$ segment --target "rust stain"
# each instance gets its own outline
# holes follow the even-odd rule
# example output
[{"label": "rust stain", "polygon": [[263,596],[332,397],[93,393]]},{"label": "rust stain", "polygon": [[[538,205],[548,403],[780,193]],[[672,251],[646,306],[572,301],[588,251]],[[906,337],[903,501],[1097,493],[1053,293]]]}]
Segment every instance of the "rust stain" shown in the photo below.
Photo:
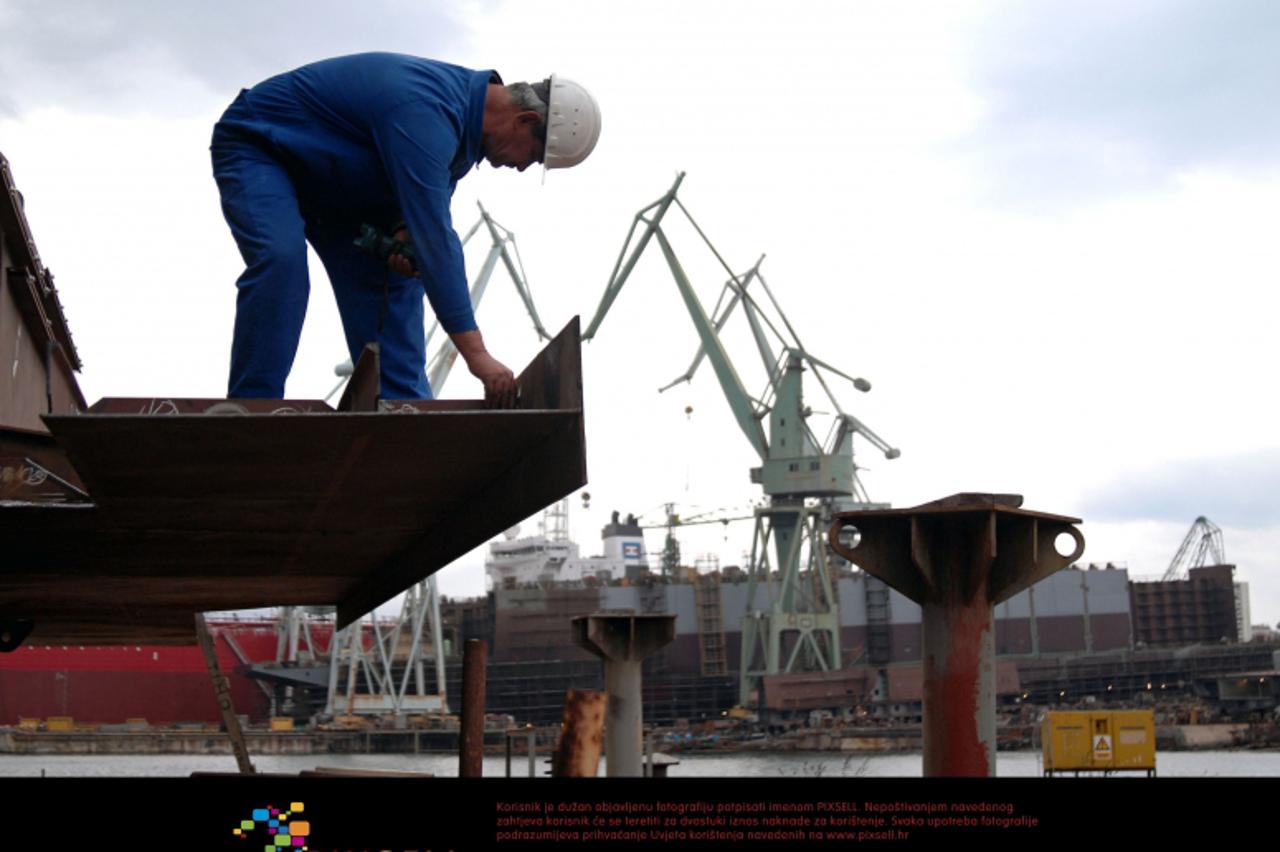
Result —
[{"label": "rust stain", "polygon": [[926,665],[926,685],[935,688],[943,711],[936,719],[942,749],[940,770],[949,775],[987,776],[989,772],[987,749],[981,737],[979,724],[982,653],[985,637],[991,626],[987,604],[983,603],[950,610],[945,663],[941,672],[930,671],[936,658],[931,656]]}]

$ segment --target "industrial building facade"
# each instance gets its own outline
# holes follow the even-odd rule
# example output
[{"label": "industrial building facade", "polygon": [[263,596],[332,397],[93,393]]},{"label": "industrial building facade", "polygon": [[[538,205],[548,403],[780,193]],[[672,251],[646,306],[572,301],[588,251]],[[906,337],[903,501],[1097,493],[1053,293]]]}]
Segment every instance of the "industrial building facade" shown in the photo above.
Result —
[{"label": "industrial building facade", "polygon": [[1183,645],[1238,640],[1236,585],[1233,579],[1234,565],[1224,564],[1190,568],[1186,580],[1168,580],[1157,582],[1134,582],[1130,584],[1131,607],[1135,642],[1148,646]]}]

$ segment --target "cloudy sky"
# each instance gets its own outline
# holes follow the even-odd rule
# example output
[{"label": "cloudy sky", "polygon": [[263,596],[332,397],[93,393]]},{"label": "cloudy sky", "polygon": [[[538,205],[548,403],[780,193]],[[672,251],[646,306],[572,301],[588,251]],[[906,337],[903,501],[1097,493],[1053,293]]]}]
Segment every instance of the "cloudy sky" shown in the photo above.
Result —
[{"label": "cloudy sky", "polygon": [[[903,507],[965,489],[1020,492],[1029,508],[1083,516],[1089,562],[1126,562],[1132,575],[1162,574],[1194,518],[1203,514],[1224,529],[1227,555],[1251,587],[1254,623],[1280,621],[1280,453],[1272,394],[1280,209],[1280,6],[1267,2],[741,2],[364,2],[158,3],[0,0],[0,150],[10,159],[41,254],[54,272],[82,358],[86,397],[223,395],[239,257],[220,214],[207,154],[211,125],[240,88],[314,59],[364,50],[397,50],[500,71],[508,81],[563,73],[591,86],[605,110],[600,147],[584,167],[547,176],[478,170],[458,185],[453,218],[461,231],[474,222],[477,200],[516,235],[536,301],[548,328],[593,315],[632,217],[687,171],[680,197],[727,261],[740,272],[767,253],[762,270],[810,352],[875,385],[868,395],[843,388],[840,402],[903,452],[896,462],[860,448],[871,497]],[[572,532],[589,554],[612,508],[658,522],[668,500],[686,514],[745,506],[759,495],[746,476],[756,461],[706,367],[689,386],[655,392],[686,369],[697,339],[659,252],[645,256],[585,355],[591,508],[573,498]],[[288,396],[325,397],[344,349],[331,293],[317,262],[309,316]],[[478,316],[492,352],[518,370],[540,347],[511,285],[497,277]],[[713,303],[725,277],[689,226],[671,218],[668,230],[705,303]],[[750,526],[688,528],[684,552],[741,562]],[[441,573],[446,594],[481,591],[480,552]],[[749,389],[764,386],[744,333],[726,333]],[[441,395],[475,398],[480,386],[459,370]]]}]

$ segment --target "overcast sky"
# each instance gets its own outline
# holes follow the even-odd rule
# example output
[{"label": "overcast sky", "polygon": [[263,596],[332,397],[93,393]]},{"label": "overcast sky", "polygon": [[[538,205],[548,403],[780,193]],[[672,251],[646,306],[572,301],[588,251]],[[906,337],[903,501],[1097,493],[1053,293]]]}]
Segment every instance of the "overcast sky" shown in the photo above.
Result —
[{"label": "overcast sky", "polygon": [[[1280,210],[1280,6],[1267,2],[804,3],[392,2],[0,2],[0,149],[10,160],[40,252],[53,270],[82,359],[85,396],[222,396],[240,259],[220,214],[206,150],[212,124],[240,88],[314,59],[363,50],[397,50],[500,71],[509,82],[558,72],[584,81],[601,101],[605,121],[598,150],[582,168],[539,176],[481,169],[460,182],[453,209],[459,231],[473,223],[478,199],[516,235],[539,311],[549,329],[594,312],[632,217],[688,171],[680,196],[722,254],[739,272],[767,253],[762,269],[809,351],[874,385],[869,395],[844,388],[841,403],[903,452],[891,463],[866,445],[858,451],[871,497],[903,507],[965,489],[1020,492],[1029,508],[1083,516],[1087,562],[1125,562],[1133,575],[1162,574],[1195,517],[1205,515],[1224,529],[1227,555],[1251,587],[1254,623],[1280,621],[1280,457],[1272,386]],[[658,522],[667,500],[687,515],[758,499],[746,471],[757,463],[706,367],[691,384],[658,395],[691,361],[697,337],[655,245],[585,351],[590,509],[574,497],[573,535],[590,554],[612,508]],[[329,393],[344,347],[330,289],[314,259],[311,306],[288,396],[313,399]],[[512,287],[497,275],[477,316],[493,353],[518,371],[540,348]],[[669,232],[705,303],[714,303],[724,277],[690,228],[670,219]],[[750,524],[685,530],[685,555],[715,552],[729,565],[750,546]],[[479,551],[439,575],[449,595],[482,591]],[[739,329],[725,336],[751,391],[764,386],[748,339]],[[480,387],[460,368],[441,395],[475,398]]]}]

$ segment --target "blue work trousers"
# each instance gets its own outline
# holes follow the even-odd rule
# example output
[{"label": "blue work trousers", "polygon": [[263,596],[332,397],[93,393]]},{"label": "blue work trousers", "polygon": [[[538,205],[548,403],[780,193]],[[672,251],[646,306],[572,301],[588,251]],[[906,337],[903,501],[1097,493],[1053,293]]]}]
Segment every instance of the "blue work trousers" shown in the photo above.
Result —
[{"label": "blue work trousers", "polygon": [[425,374],[424,293],[420,280],[391,274],[384,264],[353,247],[361,223],[340,217],[304,215],[293,180],[264,142],[216,126],[211,150],[214,175],[220,190],[223,211],[247,267],[239,278],[228,393],[228,398],[283,398],[285,382],[296,355],[309,295],[306,243],[310,242],[323,262],[334,291],[351,360],[357,360],[366,343],[377,342],[380,348],[381,396],[388,399],[426,399],[432,397]]}]

